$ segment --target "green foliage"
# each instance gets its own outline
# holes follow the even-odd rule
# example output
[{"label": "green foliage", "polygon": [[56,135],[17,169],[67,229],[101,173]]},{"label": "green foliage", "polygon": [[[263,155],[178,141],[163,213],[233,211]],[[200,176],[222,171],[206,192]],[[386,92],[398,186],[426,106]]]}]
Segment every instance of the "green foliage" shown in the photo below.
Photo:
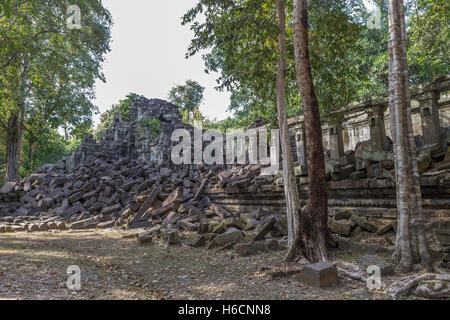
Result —
[{"label": "green foliage", "polygon": [[[183,24],[190,24],[195,36],[188,49],[187,56],[195,55],[201,51],[210,49],[209,53],[203,55],[207,72],[219,72],[217,90],[229,90],[233,94],[229,110],[234,112],[240,126],[251,124],[255,118],[260,117],[269,122],[277,123],[275,84],[278,56],[278,28],[274,1],[249,0],[239,1],[200,0],[195,7],[188,11],[183,18]],[[352,101],[361,85],[362,76],[357,72],[364,47],[354,39],[360,37],[364,25],[353,14],[353,9],[360,1],[311,0],[310,5],[310,30],[312,63],[314,79],[322,112],[326,113]],[[293,41],[292,8],[291,2],[287,2],[287,93],[288,111],[290,116],[301,114],[300,101],[295,70]],[[203,13],[207,19],[198,18]]]},{"label": "green foliage", "polygon": [[[4,14],[6,16],[4,17],[10,18],[11,14],[11,0],[0,0],[0,14]],[[20,1],[19,2],[20,4]]]},{"label": "green foliage", "polygon": [[142,136],[148,133],[150,136],[151,140],[153,140],[157,138],[161,132],[161,121],[158,119],[147,117],[143,117],[137,121],[138,123],[138,134]]},{"label": "green foliage", "polygon": [[[98,110],[91,101],[94,97],[94,87],[96,79],[105,80],[101,70],[104,59],[104,54],[110,50],[111,27],[112,23],[110,13],[104,8],[99,0],[81,0],[72,2],[80,7],[82,15],[82,28],[78,30],[68,30],[66,24],[68,2],[56,0],[9,1],[10,16],[0,14],[0,131],[6,130],[9,117],[23,114],[21,124],[24,129],[24,137],[33,147],[33,153],[39,153],[39,147],[48,147],[39,143],[41,135],[48,130],[64,129],[67,139],[74,136],[77,140],[84,133],[90,131],[92,114]],[[54,144],[57,151],[58,140],[48,140]],[[22,163],[26,163],[28,159],[23,159]],[[45,150],[53,150],[49,147]]]},{"label": "green foliage", "polygon": [[[184,15],[182,23],[191,27],[194,36],[188,49],[187,58],[208,49],[209,53],[203,55],[207,72],[219,72],[217,90],[227,90],[233,92],[229,109],[234,113],[234,126],[247,127],[259,116],[272,124],[276,123],[275,83],[276,75],[278,29],[274,1],[262,0],[223,1],[219,0],[198,0],[196,6]],[[387,67],[388,31],[387,2],[382,0],[373,1],[382,10],[381,29],[370,29],[366,26],[370,14],[361,0],[309,0],[308,4],[309,12],[310,48],[313,77],[321,111],[324,116],[354,101],[360,101],[372,96],[386,95],[388,86]],[[449,39],[450,3],[445,0],[415,0],[407,2],[410,71],[412,83],[428,81],[435,76],[448,74],[450,70],[449,55]],[[295,72],[293,44],[292,3],[286,0],[287,20],[287,105],[289,116],[301,114],[301,102],[298,91]]]},{"label": "green foliage", "polygon": [[103,139],[105,134],[106,130],[112,129],[112,127],[115,115],[118,113],[123,120],[130,121],[130,108],[134,100],[135,100],[141,97],[140,95],[133,93],[129,93],[124,100],[120,100],[118,104],[112,106],[112,108],[101,114],[100,118],[100,122],[95,131],[95,139],[99,140]]},{"label": "green foliage", "polygon": [[47,163],[56,163],[71,152],[70,147],[69,149],[70,142],[65,140],[56,130],[48,128],[39,135],[37,140],[30,141],[25,137],[23,149],[24,159],[20,173],[21,177],[23,177],[39,167]]},{"label": "green foliage", "polygon": [[433,77],[446,75],[450,73],[450,2],[446,0],[417,0],[413,2],[411,9],[411,17],[408,22],[410,38],[408,56],[410,71],[413,83],[422,83],[427,81],[431,81]]},{"label": "green foliage", "polygon": [[185,110],[188,110],[189,112],[193,112],[195,107],[199,107],[203,100],[203,95],[205,88],[195,81],[187,80],[184,85],[177,85],[171,89],[168,95],[169,101]]}]

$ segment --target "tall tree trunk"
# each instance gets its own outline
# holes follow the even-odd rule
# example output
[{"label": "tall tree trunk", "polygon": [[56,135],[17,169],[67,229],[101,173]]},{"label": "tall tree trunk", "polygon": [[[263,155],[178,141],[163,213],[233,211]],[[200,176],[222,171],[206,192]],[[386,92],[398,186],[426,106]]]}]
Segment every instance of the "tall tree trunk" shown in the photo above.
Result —
[{"label": "tall tree trunk", "polygon": [[6,148],[7,150],[7,160],[6,177],[6,181],[11,182],[16,182],[18,179],[18,175],[20,167],[21,158],[22,152],[22,141],[23,137],[22,130],[22,125],[23,115],[22,111],[18,111],[11,114],[8,120]]},{"label": "tall tree trunk", "polygon": [[395,262],[403,272],[411,271],[414,263],[420,263],[429,270],[431,270],[431,260],[424,227],[423,212],[420,180],[416,154],[416,148],[412,125],[408,67],[407,62],[407,51],[404,9],[402,0],[389,0],[389,107],[391,127],[391,133],[394,145],[397,193],[398,224],[395,251],[393,257]]},{"label": "tall tree trunk", "polygon": [[299,195],[293,165],[293,157],[288,128],[286,108],[286,96],[285,92],[286,88],[286,17],[284,0],[276,0],[279,29],[280,30],[278,42],[279,50],[279,57],[277,71],[276,93],[277,99],[278,120],[281,138],[281,144],[283,159],[283,175],[286,204],[288,227],[288,243],[290,247],[294,241],[296,226],[296,220],[297,213],[300,208],[299,201]]},{"label": "tall tree trunk", "polygon": [[312,77],[309,50],[307,0],[294,0],[294,34],[295,60],[298,83],[302,100],[305,124],[308,174],[308,201],[305,207],[299,212],[298,225],[295,240],[285,260],[291,260],[303,256],[312,262],[328,260],[326,246],[329,233],[327,224],[328,216],[328,197],[326,187],[325,165],[320,113]]}]

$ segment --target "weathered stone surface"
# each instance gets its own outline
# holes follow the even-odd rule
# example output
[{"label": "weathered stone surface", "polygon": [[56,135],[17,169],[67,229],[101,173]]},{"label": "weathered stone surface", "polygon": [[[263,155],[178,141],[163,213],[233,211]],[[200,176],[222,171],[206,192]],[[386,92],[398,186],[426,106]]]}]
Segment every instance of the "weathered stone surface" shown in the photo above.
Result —
[{"label": "weathered stone surface", "polygon": [[210,205],[210,209],[214,211],[219,217],[224,218],[229,214],[229,212],[219,205],[213,203]]},{"label": "weathered stone surface", "polygon": [[147,234],[143,233],[137,236],[137,242],[139,245],[143,245],[152,243],[153,239],[153,236],[151,234]]},{"label": "weathered stone surface", "polygon": [[318,262],[318,263],[306,265],[300,272],[300,278],[307,283],[315,287],[322,288],[329,286],[333,284],[337,283],[338,279],[337,273],[337,269],[335,265],[329,262]]},{"label": "weathered stone surface", "polygon": [[270,231],[276,222],[276,220],[274,217],[270,217],[258,228],[258,232],[253,239],[253,241],[259,241],[264,239],[264,238]]},{"label": "weathered stone surface", "polygon": [[330,221],[329,226],[331,230],[333,233],[337,233],[344,236],[350,236],[352,228],[352,226],[348,221],[342,220],[338,220],[340,221]]},{"label": "weathered stone surface", "polygon": [[25,226],[23,225],[13,225],[15,226],[11,226],[12,231],[14,232],[18,232],[25,231]]},{"label": "weathered stone surface", "polygon": [[49,230],[56,230],[57,228],[57,224],[54,222],[49,222],[48,225]]},{"label": "weathered stone surface", "polygon": [[341,211],[337,212],[334,216],[334,218],[336,221],[341,220],[347,220],[351,218],[351,213],[348,211]]},{"label": "weathered stone surface", "polygon": [[105,215],[109,215],[113,214],[122,210],[122,206],[119,204],[104,208],[101,212],[101,214]]},{"label": "weathered stone surface", "polygon": [[366,219],[362,217],[354,216],[352,216],[351,221],[365,230],[370,232],[374,233],[378,231],[378,226],[370,222]]},{"label": "weathered stone surface", "polygon": [[179,245],[181,242],[180,236],[178,230],[170,230],[166,232],[167,240],[167,245]]},{"label": "weathered stone surface", "polygon": [[195,194],[193,200],[196,201],[200,200],[200,199],[204,192],[208,183],[208,180],[204,178],[199,188]]},{"label": "weathered stone surface", "polygon": [[155,186],[151,194],[140,208],[129,224],[129,227],[132,228],[134,224],[142,219],[142,217],[152,205],[158,196],[160,192],[159,188]]},{"label": "weathered stone surface", "polygon": [[256,242],[245,243],[235,244],[234,249],[236,254],[242,257],[245,257],[258,254],[263,252],[267,252],[268,248],[265,242],[263,241],[258,241]]},{"label": "weathered stone surface", "polygon": [[97,224],[97,228],[102,229],[110,228],[114,227],[115,223],[113,220],[112,221],[108,221]]},{"label": "weathered stone surface", "polygon": [[93,218],[84,219],[86,220],[77,221],[69,225],[69,229],[77,230],[81,230],[86,229],[96,228],[97,226],[100,222],[98,218],[96,217],[91,217]]},{"label": "weathered stone surface", "polygon": [[379,256],[375,255],[364,255],[358,259],[358,264],[363,271],[366,271],[369,266],[374,265],[378,266],[379,267],[381,272],[381,276],[389,276],[394,274],[395,272],[392,264],[380,258]]},{"label": "weathered stone surface", "polygon": [[379,236],[383,235],[392,230],[394,230],[394,227],[395,223],[393,222],[389,222],[391,223],[387,223],[380,227],[378,231],[376,233],[377,236]]},{"label": "weathered stone surface", "polygon": [[69,203],[72,204],[78,201],[83,197],[83,193],[82,192],[78,192],[72,195],[68,198]]},{"label": "weathered stone surface", "polygon": [[241,242],[244,238],[244,237],[243,233],[239,230],[235,228],[230,228],[225,232],[221,234],[216,236],[210,243],[208,247],[209,249],[213,248],[218,247],[232,243],[236,243]]},{"label": "weathered stone surface", "polygon": [[57,229],[60,230],[65,230],[66,226],[65,222],[57,222],[56,225]]},{"label": "weathered stone surface", "polygon": [[46,223],[42,223],[38,225],[38,230],[41,231],[48,231],[49,229],[48,224]]},{"label": "weathered stone surface", "polygon": [[0,189],[0,194],[5,194],[13,192],[16,186],[16,183],[14,182],[6,182],[4,186]]},{"label": "weathered stone surface", "polygon": [[34,224],[31,224],[27,226],[27,231],[30,232],[34,232],[38,231],[38,225]]}]

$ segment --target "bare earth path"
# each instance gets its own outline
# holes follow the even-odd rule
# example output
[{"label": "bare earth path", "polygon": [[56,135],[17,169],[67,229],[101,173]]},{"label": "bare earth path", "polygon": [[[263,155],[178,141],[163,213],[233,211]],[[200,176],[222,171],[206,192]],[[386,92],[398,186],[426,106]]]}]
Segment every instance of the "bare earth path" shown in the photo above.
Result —
[{"label": "bare earth path", "polygon": [[[323,290],[309,287],[300,281],[297,274],[279,278],[273,277],[273,272],[284,269],[279,262],[285,252],[268,253],[246,258],[235,256],[232,251],[221,251],[189,248],[181,246],[166,248],[157,242],[146,246],[139,246],[135,241],[122,239],[123,232],[116,230],[105,231],[24,233],[0,234],[0,299],[358,299],[351,293],[354,289],[363,287],[361,283],[344,280],[328,289]],[[82,272],[82,289],[75,293],[66,287],[67,268],[72,265],[78,265]]]}]

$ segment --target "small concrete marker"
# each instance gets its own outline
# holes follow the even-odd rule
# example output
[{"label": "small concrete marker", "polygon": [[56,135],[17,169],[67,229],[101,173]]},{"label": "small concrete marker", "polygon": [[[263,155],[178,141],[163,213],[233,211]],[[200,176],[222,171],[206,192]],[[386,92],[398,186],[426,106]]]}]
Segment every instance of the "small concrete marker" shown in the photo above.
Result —
[{"label": "small concrete marker", "polygon": [[307,265],[301,270],[300,275],[301,280],[315,287],[322,288],[326,287],[333,284],[337,283],[338,277],[337,273],[337,269],[335,265],[329,262],[318,262],[316,263]]}]

